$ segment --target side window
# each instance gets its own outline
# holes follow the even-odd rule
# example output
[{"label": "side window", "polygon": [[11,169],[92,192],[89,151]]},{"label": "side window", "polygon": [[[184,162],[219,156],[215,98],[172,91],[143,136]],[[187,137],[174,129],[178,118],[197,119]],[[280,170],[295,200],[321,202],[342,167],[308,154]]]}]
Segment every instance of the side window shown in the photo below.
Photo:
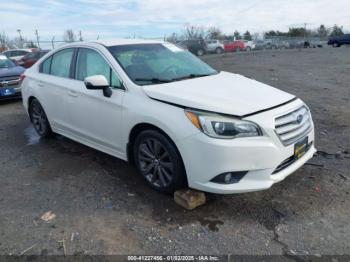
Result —
[{"label": "side window", "polygon": [[50,74],[56,76],[62,77],[69,78],[71,61],[72,61],[73,51],[73,49],[65,49],[54,54],[52,58]]},{"label": "side window", "polygon": [[41,64],[39,72],[40,71],[42,73],[46,74],[50,74],[50,68],[51,64],[52,56],[51,56],[48,58]]},{"label": "side window", "polygon": [[105,60],[99,53],[93,50],[85,48],[81,48],[78,53],[76,65],[76,69],[75,78],[82,81],[87,77],[95,75],[101,75],[105,76],[109,83],[111,87],[116,88],[121,88],[121,82]]}]

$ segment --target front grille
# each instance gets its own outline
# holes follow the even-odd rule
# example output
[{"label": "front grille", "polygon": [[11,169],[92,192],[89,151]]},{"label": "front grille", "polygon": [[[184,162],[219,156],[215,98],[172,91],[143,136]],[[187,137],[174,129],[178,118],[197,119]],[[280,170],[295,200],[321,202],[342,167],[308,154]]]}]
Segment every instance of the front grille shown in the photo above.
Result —
[{"label": "front grille", "polygon": [[0,82],[3,81],[4,81],[19,80],[20,76],[18,75],[13,75],[15,76],[10,76],[0,77]]},{"label": "front grille", "polygon": [[312,121],[310,113],[308,109],[304,105],[298,109],[281,116],[277,117],[275,120],[275,130],[281,141],[285,146],[292,144],[309,133],[312,127]]},{"label": "front grille", "polygon": [[0,80],[0,87],[7,87],[18,86],[20,82],[20,77],[18,76],[9,76],[7,77],[1,77]]},{"label": "front grille", "polygon": [[[299,159],[294,155],[290,157],[285,160],[276,168],[272,174],[273,175],[278,173],[291,165]],[[305,153],[311,148],[312,144],[312,142],[308,144],[305,150]]]}]

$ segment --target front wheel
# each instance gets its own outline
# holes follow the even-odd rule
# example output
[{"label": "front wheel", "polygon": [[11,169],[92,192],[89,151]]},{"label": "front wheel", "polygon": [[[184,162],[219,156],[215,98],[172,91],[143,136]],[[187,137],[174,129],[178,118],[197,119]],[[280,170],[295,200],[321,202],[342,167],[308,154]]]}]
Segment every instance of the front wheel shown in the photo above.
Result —
[{"label": "front wheel", "polygon": [[187,183],[184,165],[183,165],[182,160],[174,144],[163,134],[155,130],[147,130],[140,133],[137,137],[134,144],[134,157],[137,169],[151,187],[156,190],[163,193],[172,193],[178,189],[186,187]]},{"label": "front wheel", "polygon": [[339,44],[337,43],[333,43],[333,47],[335,48],[339,47]]},{"label": "front wheel", "polygon": [[34,128],[39,135],[39,136],[47,138],[48,137],[52,136],[53,133],[50,125],[44,110],[43,108],[37,99],[33,99],[30,103],[29,109],[29,113],[31,121],[34,127]]}]

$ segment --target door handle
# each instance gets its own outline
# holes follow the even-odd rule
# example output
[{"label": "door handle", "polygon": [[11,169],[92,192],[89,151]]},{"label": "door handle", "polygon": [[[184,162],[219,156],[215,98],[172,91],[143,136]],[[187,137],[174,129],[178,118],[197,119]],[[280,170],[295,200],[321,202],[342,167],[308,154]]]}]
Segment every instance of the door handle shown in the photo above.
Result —
[{"label": "door handle", "polygon": [[78,93],[74,91],[68,91],[68,95],[72,96],[73,97],[78,97]]}]

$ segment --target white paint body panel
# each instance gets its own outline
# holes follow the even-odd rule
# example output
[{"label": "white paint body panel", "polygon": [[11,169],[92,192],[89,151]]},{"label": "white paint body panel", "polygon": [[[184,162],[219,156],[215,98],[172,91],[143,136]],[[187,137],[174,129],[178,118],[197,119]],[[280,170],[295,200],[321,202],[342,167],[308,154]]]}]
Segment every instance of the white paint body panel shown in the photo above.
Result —
[{"label": "white paint body panel", "polygon": [[[314,142],[307,154],[293,164],[276,175],[271,175],[277,166],[287,158],[293,155],[293,145],[284,147],[274,131],[274,118],[278,115],[294,110],[305,103],[298,99],[281,106],[277,106],[294,98],[294,96],[266,85],[239,75],[223,72],[214,76],[181,81],[167,84],[140,87],[132,82],[105,47],[99,43],[74,43],[52,51],[24,73],[26,76],[22,84],[22,93],[24,106],[27,111],[29,97],[36,97],[44,108],[54,132],[61,134],[88,146],[122,159],[127,160],[127,146],[132,128],[138,124],[145,123],[156,126],[165,132],[176,145],[182,157],[190,188],[222,194],[240,193],[265,189],[282,180],[309,160],[315,151]],[[114,90],[110,98],[103,97],[101,90],[87,90],[81,81],[46,75],[38,72],[40,63],[55,52],[67,47],[84,47],[96,50],[103,55],[125,86],[126,90]],[[245,118],[258,124],[263,131],[263,136],[259,137],[228,139],[215,139],[209,137],[193,126],[184,113],[184,109],[173,104],[231,115],[242,116],[272,107],[276,108]],[[212,178],[224,172],[248,170],[250,172],[237,184],[225,185],[209,182]],[[102,43],[108,45],[156,42],[157,41],[127,40]],[[314,141],[314,133],[313,129],[308,135],[310,143]],[[163,100],[169,103],[161,102],[153,99]]]},{"label": "white paint body panel", "polygon": [[221,113],[238,116],[249,114],[275,106],[287,102],[295,97],[287,93],[251,79],[245,77],[241,75],[226,72],[222,72],[216,75],[205,77],[192,79],[164,84],[160,87],[156,85],[144,87],[146,94],[153,98],[184,106],[208,111]]}]

